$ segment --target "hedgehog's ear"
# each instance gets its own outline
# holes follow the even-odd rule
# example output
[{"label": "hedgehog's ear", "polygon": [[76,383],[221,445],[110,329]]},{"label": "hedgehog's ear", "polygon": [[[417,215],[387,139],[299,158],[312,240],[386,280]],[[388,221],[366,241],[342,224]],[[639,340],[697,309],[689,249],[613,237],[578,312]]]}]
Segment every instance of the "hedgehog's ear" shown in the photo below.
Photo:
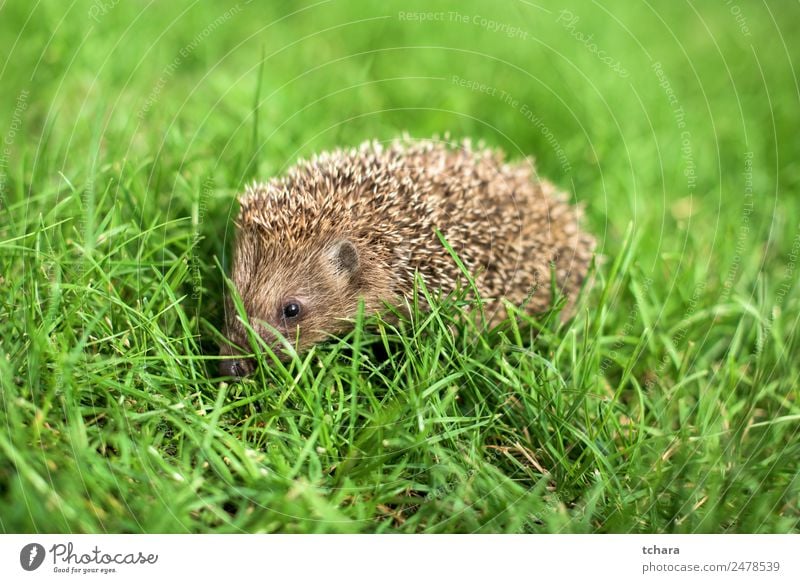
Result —
[{"label": "hedgehog's ear", "polygon": [[328,252],[328,256],[334,269],[337,274],[347,277],[355,275],[359,268],[359,258],[357,248],[348,240],[338,240],[331,245]]}]

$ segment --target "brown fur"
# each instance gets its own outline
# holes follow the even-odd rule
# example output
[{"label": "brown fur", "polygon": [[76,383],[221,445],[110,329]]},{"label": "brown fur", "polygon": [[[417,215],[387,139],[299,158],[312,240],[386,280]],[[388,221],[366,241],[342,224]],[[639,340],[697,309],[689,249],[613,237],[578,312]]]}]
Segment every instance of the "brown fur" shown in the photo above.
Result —
[{"label": "brown fur", "polygon": [[[531,160],[508,164],[501,153],[464,142],[455,146],[433,140],[413,141],[402,139],[385,146],[370,141],[357,148],[324,153],[294,166],[285,177],[250,186],[242,197],[232,277],[252,325],[268,343],[275,344],[274,328],[303,349],[348,328],[348,319],[354,317],[361,297],[368,313],[381,310],[386,302],[397,304],[412,292],[415,272],[420,271],[430,289],[452,290],[462,273],[438,240],[434,229],[440,230],[471,272],[482,296],[491,300],[485,312],[496,319],[504,316],[500,297],[519,305],[528,299],[527,308],[532,313],[546,309],[551,299],[550,262],[554,262],[557,283],[566,296],[573,296],[585,277],[594,247],[594,239],[578,229],[579,213],[551,183],[536,178]],[[237,345],[247,346],[244,328],[229,303],[226,316],[226,336]],[[300,301],[304,309],[302,317],[287,324],[280,313],[288,297]],[[234,354],[230,348],[223,347],[222,354]]]}]

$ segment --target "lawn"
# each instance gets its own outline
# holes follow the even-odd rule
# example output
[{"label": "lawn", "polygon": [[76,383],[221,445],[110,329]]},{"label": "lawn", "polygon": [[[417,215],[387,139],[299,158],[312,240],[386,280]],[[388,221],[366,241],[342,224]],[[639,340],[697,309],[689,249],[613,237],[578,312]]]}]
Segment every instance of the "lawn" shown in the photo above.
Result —
[{"label": "lawn", "polygon": [[[793,66],[800,63],[798,3],[648,3],[458,2],[435,9],[425,2],[140,3],[98,0],[91,2],[4,2],[0,12],[0,532],[349,532],[658,533],[800,532],[800,401],[798,397],[800,292],[800,84]],[[282,364],[265,364],[243,383],[224,382],[217,376],[217,355],[238,194],[253,179],[268,179],[313,152],[370,139],[389,140],[405,131],[417,138],[446,134],[483,140],[517,158],[534,155],[540,172],[586,206],[585,227],[597,235],[599,259],[573,319],[523,317],[483,332],[462,312],[463,301],[421,288],[436,307],[395,323],[359,319],[353,332]]]}]

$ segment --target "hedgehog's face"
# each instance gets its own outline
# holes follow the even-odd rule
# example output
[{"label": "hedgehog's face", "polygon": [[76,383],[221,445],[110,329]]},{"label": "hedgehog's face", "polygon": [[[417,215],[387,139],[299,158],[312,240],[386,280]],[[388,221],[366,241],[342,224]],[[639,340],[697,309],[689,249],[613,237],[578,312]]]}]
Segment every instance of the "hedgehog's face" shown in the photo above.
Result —
[{"label": "hedgehog's face", "polygon": [[[339,238],[331,238],[305,249],[289,251],[286,247],[252,233],[240,233],[236,248],[232,277],[251,327],[277,354],[286,357],[283,347],[287,342],[301,351],[347,328],[347,321],[357,313],[362,278],[358,251],[351,241]],[[231,357],[221,361],[220,373],[225,376],[244,376],[252,372],[253,362],[241,357],[242,352],[250,352],[247,330],[229,297],[226,302],[225,335],[235,345],[241,348],[241,353],[228,344],[221,346],[221,355]]]}]

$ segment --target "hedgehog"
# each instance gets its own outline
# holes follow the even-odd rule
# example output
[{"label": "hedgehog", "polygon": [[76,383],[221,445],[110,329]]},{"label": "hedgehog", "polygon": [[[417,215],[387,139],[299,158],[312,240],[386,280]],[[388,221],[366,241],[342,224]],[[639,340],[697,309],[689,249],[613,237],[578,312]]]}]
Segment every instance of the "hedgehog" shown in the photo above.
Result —
[{"label": "hedgehog", "polygon": [[[534,314],[547,310],[554,296],[551,284],[554,277],[559,293],[573,299],[587,274],[595,246],[594,238],[579,228],[582,211],[551,183],[536,176],[532,158],[509,164],[501,151],[465,140],[457,143],[435,139],[415,140],[405,137],[383,144],[372,140],[354,148],[332,150],[298,162],[282,177],[249,186],[241,197],[231,278],[253,330],[283,359],[281,337],[302,351],[353,326],[361,301],[366,314],[407,306],[419,274],[427,287],[447,293],[464,284],[464,269],[470,274],[491,324],[507,317],[502,298]],[[220,374],[239,378],[252,372],[255,364],[242,356],[249,345],[246,329],[230,299],[226,297],[224,334],[228,342],[221,344]],[[442,236],[461,261],[460,267],[442,241]]]}]

